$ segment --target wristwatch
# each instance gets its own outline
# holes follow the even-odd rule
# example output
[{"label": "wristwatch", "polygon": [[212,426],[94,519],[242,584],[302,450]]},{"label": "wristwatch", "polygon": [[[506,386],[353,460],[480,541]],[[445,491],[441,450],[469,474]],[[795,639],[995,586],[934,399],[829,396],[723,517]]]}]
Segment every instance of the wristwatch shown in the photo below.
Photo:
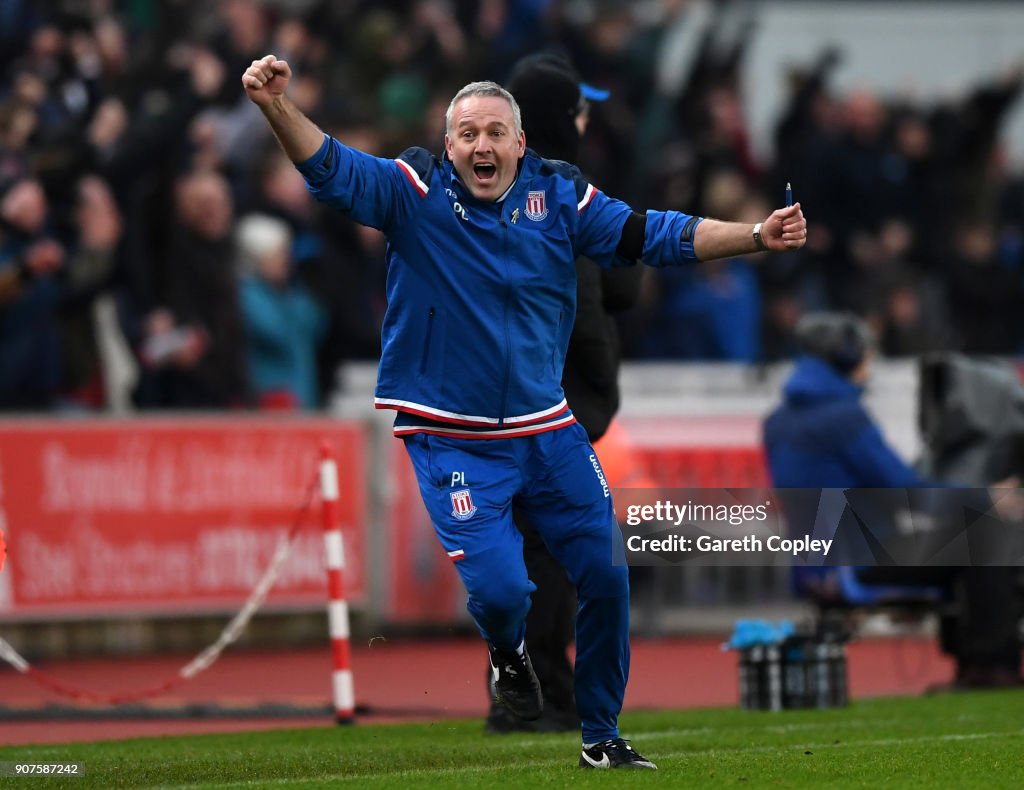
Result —
[{"label": "wristwatch", "polygon": [[758,222],[753,227],[752,235],[756,246],[759,251],[764,251],[768,249],[762,238],[761,233],[762,223]]}]

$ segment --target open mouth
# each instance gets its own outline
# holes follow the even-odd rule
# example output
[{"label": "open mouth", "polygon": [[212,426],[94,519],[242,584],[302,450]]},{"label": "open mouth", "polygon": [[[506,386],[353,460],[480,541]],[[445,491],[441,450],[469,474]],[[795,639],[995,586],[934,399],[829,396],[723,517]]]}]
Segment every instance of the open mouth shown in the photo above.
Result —
[{"label": "open mouth", "polygon": [[483,181],[491,180],[496,173],[496,166],[492,163],[476,163],[473,167],[473,171],[477,178]]}]

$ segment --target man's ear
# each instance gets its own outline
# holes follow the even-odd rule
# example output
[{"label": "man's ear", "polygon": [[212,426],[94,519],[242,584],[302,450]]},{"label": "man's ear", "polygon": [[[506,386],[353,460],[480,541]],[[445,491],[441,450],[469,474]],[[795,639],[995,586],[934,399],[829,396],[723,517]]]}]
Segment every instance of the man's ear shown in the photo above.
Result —
[{"label": "man's ear", "polygon": [[525,132],[520,132],[518,144],[518,158],[522,158],[525,154],[526,146],[526,141]]},{"label": "man's ear", "polygon": [[446,134],[444,139],[445,141],[445,150],[448,155],[449,159],[452,159],[452,142],[448,134]]}]

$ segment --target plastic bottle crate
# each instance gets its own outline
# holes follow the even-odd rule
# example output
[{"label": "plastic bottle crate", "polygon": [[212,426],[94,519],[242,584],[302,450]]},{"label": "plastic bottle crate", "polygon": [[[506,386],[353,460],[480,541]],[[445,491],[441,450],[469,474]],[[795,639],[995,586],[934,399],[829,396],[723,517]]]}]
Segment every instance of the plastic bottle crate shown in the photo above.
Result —
[{"label": "plastic bottle crate", "polygon": [[739,674],[740,707],[751,710],[768,710],[842,707],[848,703],[847,671],[845,645],[839,642],[817,641],[805,638],[791,638],[777,645],[755,645],[740,651]]}]

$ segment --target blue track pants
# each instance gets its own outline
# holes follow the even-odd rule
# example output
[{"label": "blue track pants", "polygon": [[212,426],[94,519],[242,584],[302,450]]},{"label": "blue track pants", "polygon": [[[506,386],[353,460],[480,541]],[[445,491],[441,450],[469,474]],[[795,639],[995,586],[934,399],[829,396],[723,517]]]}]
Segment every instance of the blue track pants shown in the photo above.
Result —
[{"label": "blue track pants", "polygon": [[500,649],[511,650],[522,642],[534,584],[528,579],[522,553],[522,538],[512,519],[513,500],[535,527],[577,588],[575,695],[585,743],[618,737],[617,717],[622,706],[629,666],[629,588],[620,530],[615,519],[611,494],[596,456],[581,425],[576,424],[531,436],[502,439],[464,439],[424,434],[409,435],[404,441],[416,472],[421,495],[443,547],[453,559],[468,593],[467,607],[483,637]]}]

